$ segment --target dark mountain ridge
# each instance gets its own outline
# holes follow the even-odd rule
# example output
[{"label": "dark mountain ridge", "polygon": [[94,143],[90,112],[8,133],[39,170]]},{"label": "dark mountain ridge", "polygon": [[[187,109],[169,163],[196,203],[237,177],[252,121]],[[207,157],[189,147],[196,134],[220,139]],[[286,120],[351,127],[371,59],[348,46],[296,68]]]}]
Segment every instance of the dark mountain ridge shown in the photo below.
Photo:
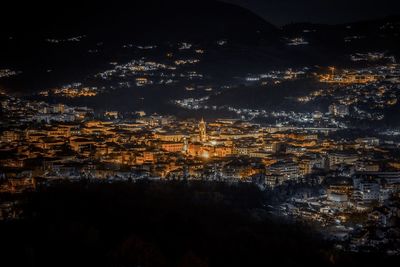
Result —
[{"label": "dark mountain ridge", "polygon": [[[90,75],[109,68],[109,61],[127,62],[144,55],[121,48],[126,44],[143,45],[156,44],[166,46],[184,41],[198,44],[207,51],[201,63],[201,71],[206,70],[213,76],[222,79],[274,69],[303,66],[324,65],[349,66],[350,54],[355,52],[386,51],[399,55],[399,17],[340,25],[292,24],[279,29],[248,10],[244,8],[214,0],[198,0],[188,1],[178,0],[166,1],[156,0],[124,2],[117,0],[106,5],[90,1],[82,3],[63,1],[52,4],[37,2],[29,4],[18,2],[8,4],[0,21],[3,25],[7,25],[0,36],[0,69],[11,69],[23,72],[18,76],[0,79],[0,87],[17,92],[32,92],[62,85],[69,82],[79,81]],[[302,36],[310,44],[303,46],[288,46],[286,40]],[[62,40],[82,36],[78,42],[65,42],[53,43],[48,40]],[[217,40],[227,40],[228,44],[222,48],[216,47]],[[156,51],[164,57],[167,49]],[[95,53],[89,53],[90,50],[99,50]],[[358,39],[351,36],[363,36]]]},{"label": "dark mountain ridge", "polygon": [[202,40],[210,38],[230,38],[245,42],[266,38],[272,39],[278,32],[277,28],[251,12],[238,6],[212,0],[198,1],[200,0],[188,1],[177,0],[167,1],[156,0],[138,1],[122,1],[116,0],[106,5],[98,2],[91,2],[79,3],[64,1],[54,5],[47,5],[41,4],[26,8],[22,11],[18,8],[13,6],[9,8],[10,13],[1,20],[6,20],[10,26],[7,31],[32,37],[36,36],[58,38],[84,34],[103,39],[129,39],[133,40],[141,38],[160,40],[188,39],[193,40]]}]

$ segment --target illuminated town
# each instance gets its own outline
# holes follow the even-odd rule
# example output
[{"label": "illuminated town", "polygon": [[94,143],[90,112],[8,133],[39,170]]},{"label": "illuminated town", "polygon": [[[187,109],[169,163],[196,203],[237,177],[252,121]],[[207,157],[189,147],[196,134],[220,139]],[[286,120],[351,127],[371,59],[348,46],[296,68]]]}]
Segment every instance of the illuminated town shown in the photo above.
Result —
[{"label": "illuminated town", "polygon": [[[0,265],[10,260],[19,266],[58,266],[57,260],[64,258],[67,266],[265,266],[269,257],[285,266],[314,262],[323,266],[347,266],[397,262],[400,256],[400,56],[399,50],[400,26],[398,16],[355,23],[288,23],[276,27],[240,5],[206,0],[205,9],[194,10],[178,1],[170,6],[137,3],[132,32],[127,33],[128,17],[113,18],[121,21],[116,30],[110,26],[115,22],[105,20],[100,31],[78,25],[74,31],[47,29],[39,34],[11,31],[4,35],[5,60],[0,65],[0,237],[5,243],[0,242]],[[180,34],[172,22],[146,28],[147,12],[166,9],[173,15],[182,5],[190,11],[186,17],[176,17],[179,25],[188,25]],[[220,16],[213,13],[214,9],[228,11],[228,15]],[[196,20],[210,16],[210,22]],[[246,23],[242,29],[236,20]],[[106,10],[98,10],[100,18]],[[32,50],[24,47],[31,42]]]},{"label": "illuminated town", "polygon": [[[378,77],[374,85],[378,92],[367,90],[365,97],[351,98],[353,85],[358,93],[363,92],[362,87],[369,87],[371,82],[356,82],[332,89],[348,91],[330,105],[328,113],[298,114],[283,113],[278,116],[288,120],[274,125],[261,125],[242,118],[258,116],[276,116],[262,111],[237,109],[238,119],[217,119],[213,120],[179,119],[173,116],[148,115],[143,111],[136,112],[136,118],[126,119],[120,117],[118,112],[103,112],[101,120],[92,108],[72,107],[61,104],[50,105],[43,102],[23,100],[3,94],[2,107],[4,111],[2,123],[5,128],[1,135],[2,192],[20,193],[26,190],[34,190],[38,184],[49,184],[64,180],[79,181],[83,179],[106,181],[135,181],[143,179],[160,180],[199,180],[234,183],[244,182],[256,184],[262,190],[272,190],[295,186],[299,187],[278,206],[273,208],[273,212],[303,220],[317,221],[331,237],[341,241],[350,240],[343,249],[358,250],[365,247],[378,248],[391,242],[395,236],[382,236],[379,243],[366,237],[368,230],[352,221],[353,215],[362,216],[365,224],[375,221],[378,227],[387,227],[398,209],[391,199],[400,193],[400,171],[399,140],[391,138],[397,133],[372,132],[346,139],[339,132],[353,128],[345,120],[351,116],[379,120],[376,113],[361,113],[357,108],[358,102],[365,102],[372,94],[384,107],[395,104],[398,96],[396,83],[377,87]],[[2,206],[1,219],[5,220],[19,216],[6,201]],[[324,96],[322,92],[312,92],[310,96],[299,98],[299,101],[313,101]],[[389,66],[390,79],[398,80],[397,66]],[[395,247],[390,247],[387,253],[398,253]],[[332,91],[328,91],[324,94],[339,95]],[[357,99],[357,103],[350,100]]]}]

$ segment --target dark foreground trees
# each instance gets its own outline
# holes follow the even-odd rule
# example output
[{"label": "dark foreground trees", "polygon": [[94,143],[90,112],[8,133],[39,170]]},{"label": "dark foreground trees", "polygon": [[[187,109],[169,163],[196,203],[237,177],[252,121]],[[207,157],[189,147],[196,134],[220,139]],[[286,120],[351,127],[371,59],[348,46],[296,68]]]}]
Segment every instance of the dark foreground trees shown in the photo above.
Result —
[{"label": "dark foreground trees", "polygon": [[262,209],[263,195],[256,187],[247,184],[229,185],[219,183],[153,182],[104,184],[96,183],[66,183],[46,188],[23,196],[24,220],[0,223],[0,266],[198,266],[301,266],[305,264],[319,264],[323,266],[352,264],[361,262],[372,263],[379,261],[382,257],[346,255],[334,251],[309,228],[299,224],[291,224],[272,217]]}]

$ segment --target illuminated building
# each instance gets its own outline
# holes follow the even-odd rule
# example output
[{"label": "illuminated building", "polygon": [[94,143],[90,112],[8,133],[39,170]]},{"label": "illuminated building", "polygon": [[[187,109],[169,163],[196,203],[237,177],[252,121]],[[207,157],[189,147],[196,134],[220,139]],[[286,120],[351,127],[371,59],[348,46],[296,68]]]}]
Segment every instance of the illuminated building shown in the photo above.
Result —
[{"label": "illuminated building", "polygon": [[267,167],[267,174],[276,177],[280,180],[286,181],[287,180],[294,180],[300,177],[300,172],[299,167],[296,163],[292,162],[277,162]]},{"label": "illuminated building", "polygon": [[184,149],[184,143],[178,142],[170,142],[166,143],[162,143],[160,148],[168,152],[182,152]]},{"label": "illuminated building", "polygon": [[106,111],[105,114],[105,116],[113,119],[118,119],[118,112],[116,111]]},{"label": "illuminated building", "polygon": [[333,152],[328,155],[329,167],[333,167],[334,165],[343,164],[347,164],[351,165],[356,163],[355,162],[359,159],[359,156],[358,155],[353,153],[339,152]]},{"label": "illuminated building", "polygon": [[355,193],[355,197],[356,199],[365,203],[368,203],[372,201],[378,201],[380,198],[380,185],[378,181],[374,180],[366,179],[362,179],[361,181],[357,182],[355,182],[355,186],[356,190]]},{"label": "illuminated building", "polygon": [[20,134],[15,131],[5,131],[1,134],[0,138],[0,142],[11,142],[16,141],[20,138]]},{"label": "illuminated building", "polygon": [[301,175],[307,175],[312,173],[314,167],[315,168],[323,168],[325,163],[322,157],[312,156],[305,156],[300,159],[299,166]]},{"label": "illuminated building", "polygon": [[139,86],[143,86],[148,84],[149,82],[147,78],[143,77],[139,78],[136,78],[136,85]]},{"label": "illuminated building", "polygon": [[59,105],[55,105],[53,108],[53,112],[56,113],[64,113],[65,111],[65,106],[62,104],[57,104]]},{"label": "illuminated building", "polygon": [[329,111],[333,116],[337,116],[342,117],[349,115],[349,110],[348,106],[340,104],[333,104],[329,106]]},{"label": "illuminated building", "polygon": [[154,134],[154,136],[155,138],[165,142],[180,142],[186,138],[187,136],[183,134],[179,133],[158,133]]},{"label": "illuminated building", "polygon": [[352,185],[345,181],[341,181],[341,183],[337,183],[332,185],[329,185],[327,192],[327,200],[337,203],[344,203],[348,201],[352,197],[353,189],[353,185]]},{"label": "illuminated building", "polygon": [[205,119],[202,119],[199,124],[199,138],[200,142],[206,142],[208,138],[207,136],[206,129],[206,124],[204,120]]}]

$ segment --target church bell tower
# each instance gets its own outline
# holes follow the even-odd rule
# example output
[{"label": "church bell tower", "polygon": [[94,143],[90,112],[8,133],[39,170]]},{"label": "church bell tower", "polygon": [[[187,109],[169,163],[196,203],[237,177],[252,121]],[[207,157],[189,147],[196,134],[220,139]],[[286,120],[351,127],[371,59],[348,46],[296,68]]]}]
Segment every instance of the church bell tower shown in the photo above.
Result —
[{"label": "church bell tower", "polygon": [[203,118],[202,118],[199,124],[199,136],[200,142],[206,142],[208,138],[207,137],[206,128],[206,124]]}]

